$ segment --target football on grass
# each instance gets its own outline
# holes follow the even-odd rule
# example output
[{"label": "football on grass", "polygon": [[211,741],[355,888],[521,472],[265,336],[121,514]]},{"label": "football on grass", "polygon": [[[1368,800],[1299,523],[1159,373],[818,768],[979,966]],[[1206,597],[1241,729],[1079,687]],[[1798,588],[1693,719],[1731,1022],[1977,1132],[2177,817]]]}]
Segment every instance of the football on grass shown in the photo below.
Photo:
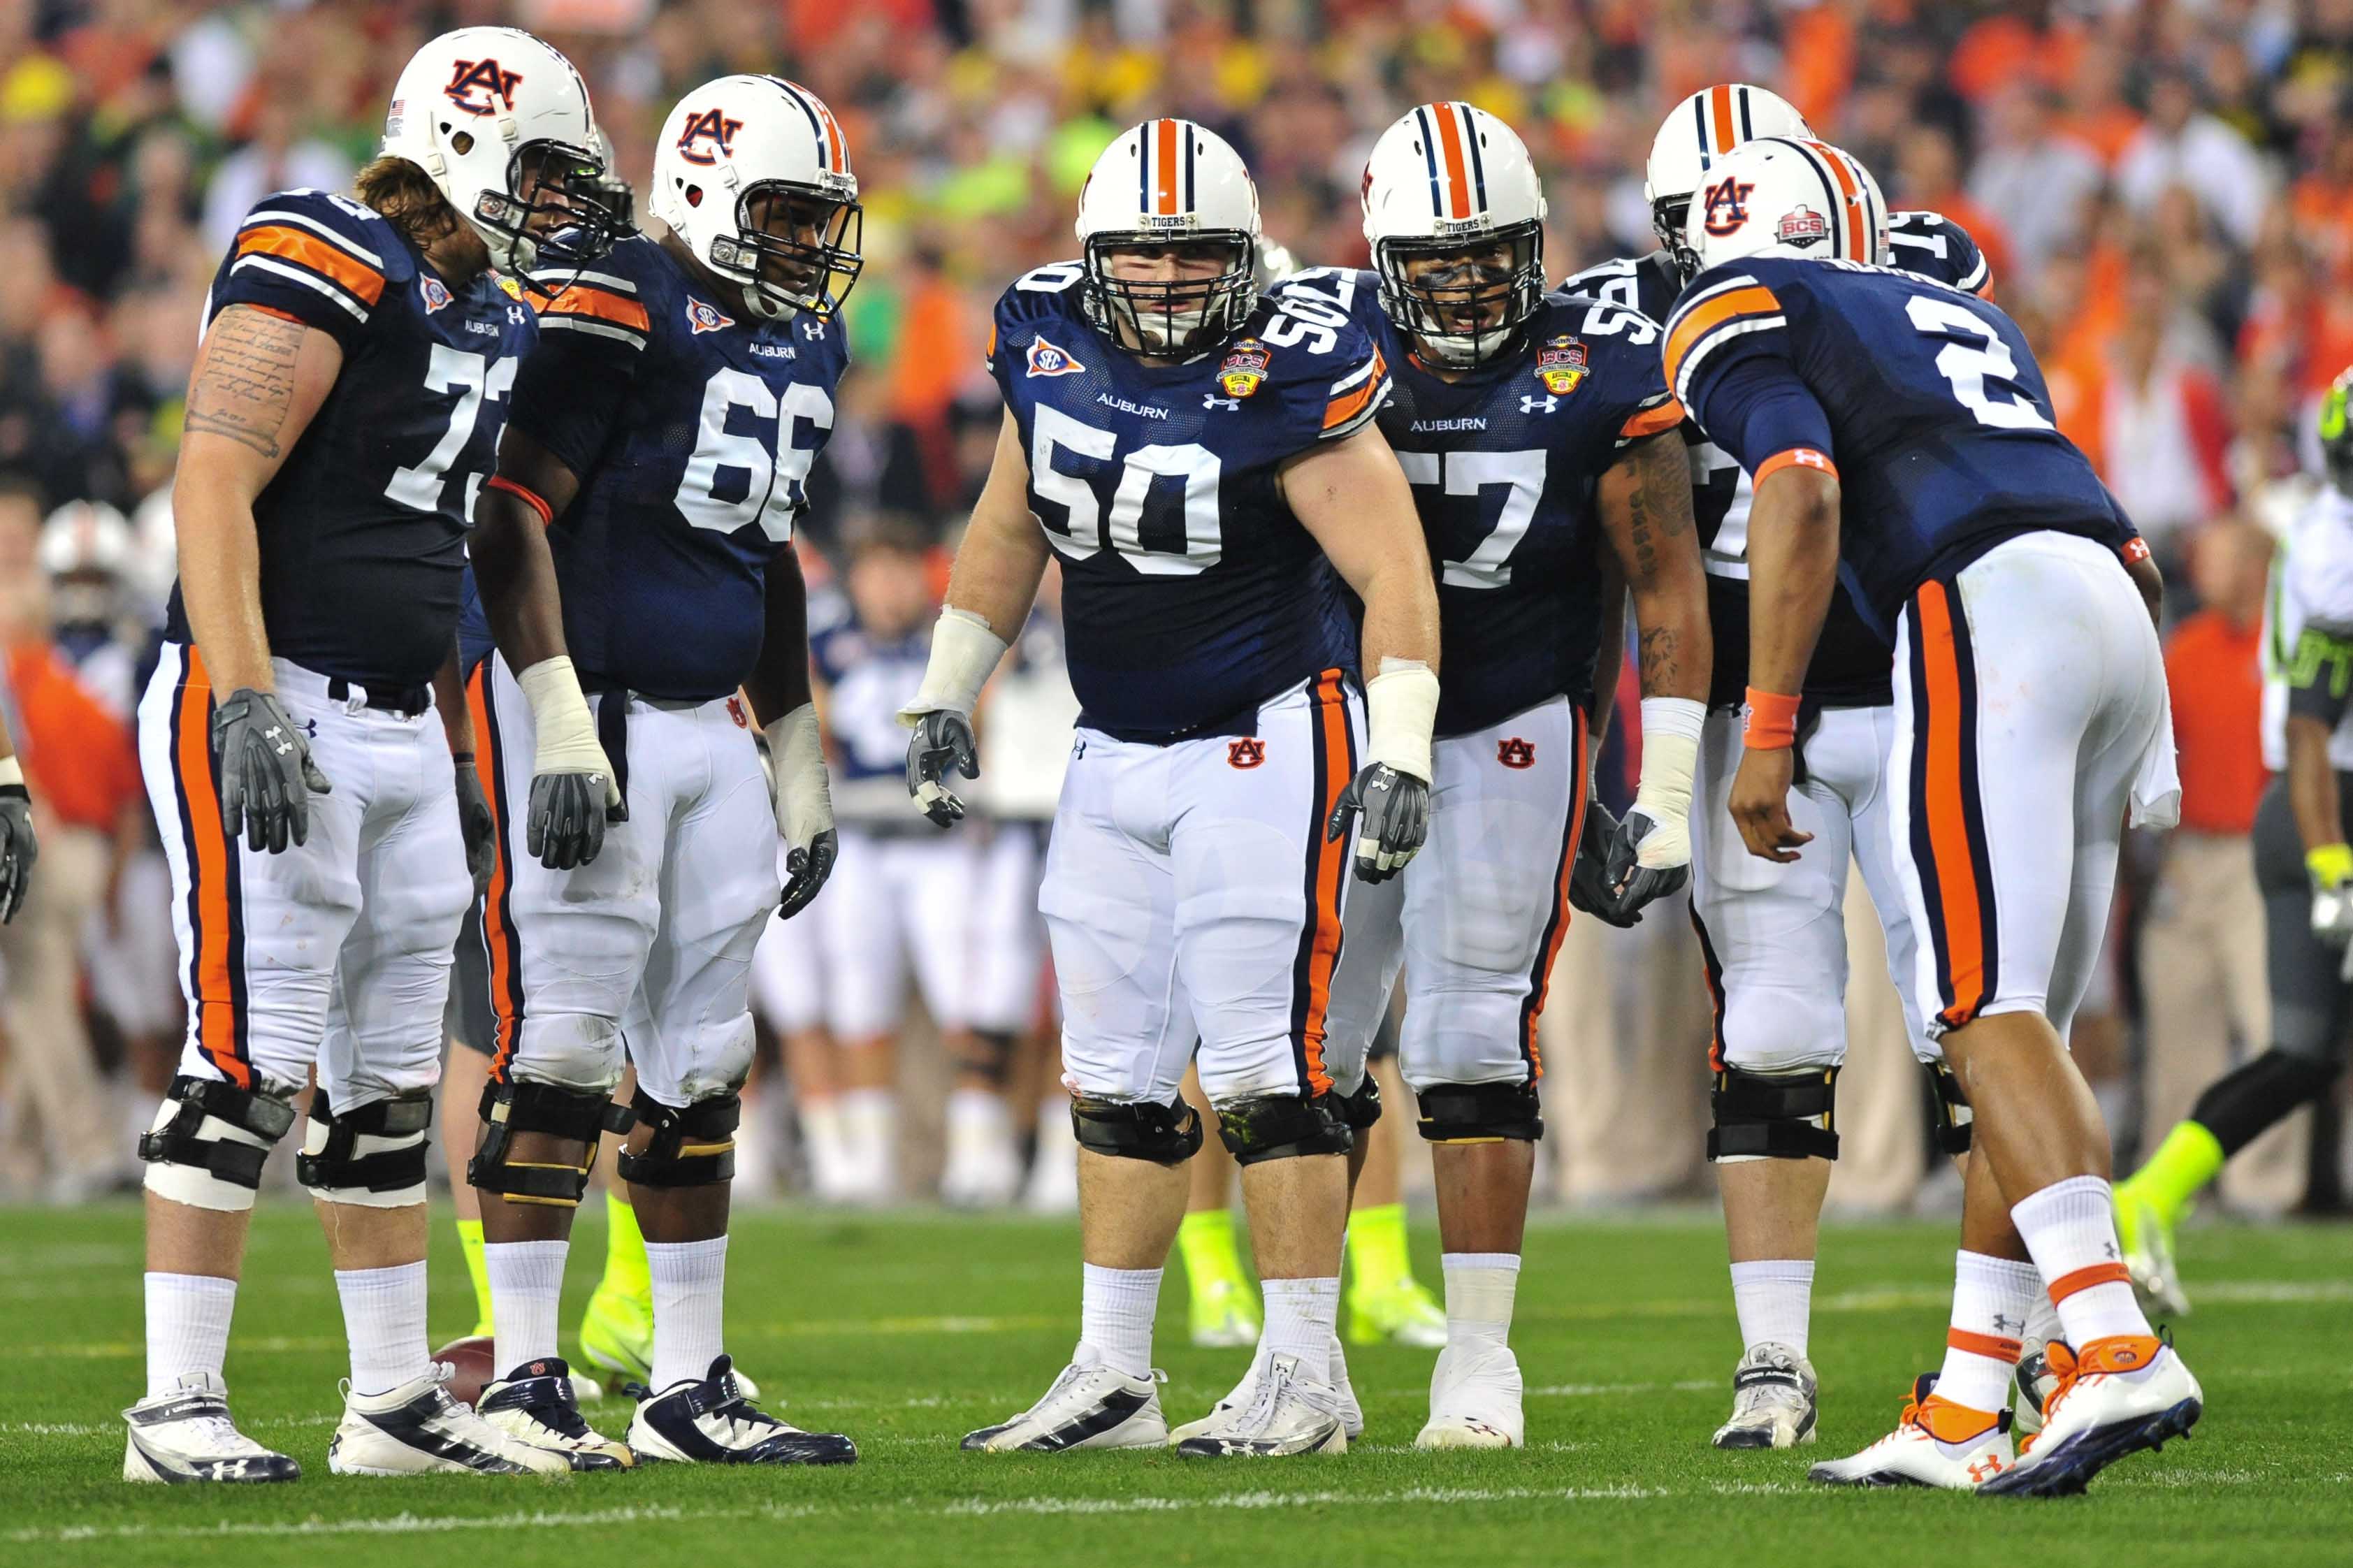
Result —
[{"label": "football on grass", "polygon": [[484,1386],[498,1377],[491,1336],[471,1336],[456,1340],[433,1353],[435,1362],[448,1363],[456,1370],[448,1386],[451,1396],[471,1406],[478,1403]]}]

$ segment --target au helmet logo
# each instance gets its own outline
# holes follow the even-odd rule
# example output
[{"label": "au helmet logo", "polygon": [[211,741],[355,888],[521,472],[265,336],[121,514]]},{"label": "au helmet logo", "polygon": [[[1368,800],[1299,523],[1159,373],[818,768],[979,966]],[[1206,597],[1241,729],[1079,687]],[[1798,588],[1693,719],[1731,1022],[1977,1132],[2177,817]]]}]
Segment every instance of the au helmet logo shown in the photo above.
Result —
[{"label": "au helmet logo", "polygon": [[1261,340],[1250,338],[1237,343],[1221,363],[1218,374],[1219,384],[1229,396],[1237,399],[1251,396],[1266,380],[1271,361],[1271,352]]},{"label": "au helmet logo", "polygon": [[736,324],[733,320],[705,301],[689,299],[686,302],[686,310],[691,328],[691,336],[722,330]]},{"label": "au helmet logo", "polygon": [[1736,232],[1749,219],[1746,202],[1755,187],[1753,183],[1726,178],[1706,187],[1703,199],[1704,225],[1706,233],[1721,237]]},{"label": "au helmet logo", "polygon": [[477,117],[514,110],[514,90],[522,79],[522,74],[502,68],[494,58],[479,60],[460,60],[453,62],[452,79],[444,88],[445,96],[459,109]]},{"label": "au helmet logo", "polygon": [[1085,367],[1072,356],[1039,336],[1034,339],[1029,349],[1027,358],[1027,376],[1031,377],[1050,377],[1083,373]]},{"label": "au helmet logo", "polygon": [[1243,737],[1230,741],[1229,746],[1229,763],[1233,768],[1245,770],[1259,767],[1265,760],[1265,748],[1263,741],[1256,738]]},{"label": "au helmet logo", "polygon": [[1514,736],[1501,740],[1498,744],[1498,761],[1503,766],[1517,770],[1524,770],[1533,766],[1535,759],[1534,744],[1520,737]]},{"label": "au helmet logo", "polygon": [[741,120],[724,117],[717,108],[712,108],[700,112],[690,119],[677,143],[680,155],[686,162],[705,166],[714,164],[720,155],[732,155],[732,139],[744,123]]}]

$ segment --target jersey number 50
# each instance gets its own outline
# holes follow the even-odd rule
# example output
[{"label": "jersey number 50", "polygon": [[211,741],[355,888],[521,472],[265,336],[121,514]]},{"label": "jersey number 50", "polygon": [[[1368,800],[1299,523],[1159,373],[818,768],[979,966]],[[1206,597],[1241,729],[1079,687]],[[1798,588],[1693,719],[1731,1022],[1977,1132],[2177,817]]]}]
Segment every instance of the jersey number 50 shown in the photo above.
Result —
[{"label": "jersey number 50", "polygon": [[[1219,490],[1222,467],[1218,456],[1196,443],[1142,446],[1126,456],[1108,513],[1108,543],[1141,574],[1161,575],[1194,574],[1215,565],[1221,557]],[[1030,489],[1037,499],[1060,506],[1066,516],[1061,529],[1046,524],[1047,538],[1058,551],[1076,561],[1095,554],[1105,542],[1105,513],[1092,481],[1054,468],[1056,447],[1106,464],[1114,458],[1118,437],[1040,403],[1034,410],[1030,458]],[[1179,552],[1147,548],[1142,538],[1145,508],[1156,478],[1181,479],[1184,548]]]}]

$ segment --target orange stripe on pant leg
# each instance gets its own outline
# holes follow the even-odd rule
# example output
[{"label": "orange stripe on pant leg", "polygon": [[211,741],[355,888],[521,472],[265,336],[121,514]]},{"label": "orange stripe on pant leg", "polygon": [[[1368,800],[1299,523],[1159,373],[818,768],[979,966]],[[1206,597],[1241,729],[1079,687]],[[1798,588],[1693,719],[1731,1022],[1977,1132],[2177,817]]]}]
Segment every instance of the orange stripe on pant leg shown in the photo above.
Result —
[{"label": "orange stripe on pant leg", "polygon": [[235,982],[230,962],[231,934],[236,915],[228,897],[237,847],[227,837],[210,750],[211,689],[195,645],[185,647],[185,668],[179,700],[174,766],[178,790],[187,805],[190,878],[195,895],[196,1040],[200,1051],[237,1088],[252,1088],[252,1069],[239,1048]]},{"label": "orange stripe on pant leg", "polygon": [[488,681],[491,659],[485,658],[475,669],[467,682],[468,701],[476,732],[483,743],[478,747],[476,765],[492,818],[495,847],[491,878],[484,898],[482,924],[491,973],[491,1000],[496,1025],[491,1072],[498,1079],[512,1058],[519,1026],[512,997],[517,966],[513,932],[506,918],[505,903],[511,886],[510,847],[504,813],[506,803],[498,773],[497,741],[490,710]]},{"label": "orange stripe on pant leg", "polygon": [[1318,1094],[1330,1090],[1334,1083],[1324,1067],[1324,1046],[1332,978],[1341,946],[1340,892],[1351,843],[1345,835],[1335,841],[1324,836],[1324,824],[1349,781],[1350,732],[1341,674],[1334,669],[1318,677],[1314,694],[1314,720],[1321,727],[1325,766],[1318,784],[1316,815],[1310,829],[1317,846],[1314,906],[1308,913],[1314,926],[1308,979],[1309,1004],[1302,1034],[1302,1047],[1307,1066],[1307,1092]]},{"label": "orange stripe on pant leg", "polygon": [[1570,712],[1574,742],[1572,801],[1564,847],[1556,873],[1555,912],[1535,981],[1532,1005],[1525,1010],[1524,1052],[1530,1065],[1530,1082],[1539,1081],[1544,1072],[1538,1043],[1538,1022],[1548,997],[1550,976],[1573,917],[1569,893],[1587,803],[1587,756],[1588,734],[1585,713],[1572,706]]},{"label": "orange stripe on pant leg", "polygon": [[1926,684],[1925,714],[1915,714],[1915,723],[1925,724],[1927,736],[1926,801],[1919,803],[1928,823],[1936,885],[1931,890],[1939,904],[1946,938],[1952,1000],[1948,1011],[1962,1018],[1971,1017],[1984,1000],[1985,951],[1976,868],[1971,856],[1963,787],[1963,706],[1949,602],[1944,584],[1933,581],[1922,585],[1915,601]]}]

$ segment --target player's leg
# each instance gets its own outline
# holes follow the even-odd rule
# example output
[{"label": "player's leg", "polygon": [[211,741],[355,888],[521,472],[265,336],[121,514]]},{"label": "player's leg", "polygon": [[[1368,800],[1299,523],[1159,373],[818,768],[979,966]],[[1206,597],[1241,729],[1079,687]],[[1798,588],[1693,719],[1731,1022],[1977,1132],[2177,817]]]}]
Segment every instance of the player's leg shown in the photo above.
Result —
[{"label": "player's leg", "polygon": [[999,1452],[1163,1446],[1168,1435],[1151,1371],[1154,1318],[1167,1251],[1181,1221],[1187,1188],[1187,1165],[1202,1141],[1202,1120],[1179,1098],[1178,1086],[1195,1038],[1192,1007],[1178,974],[1174,930],[1176,895],[1168,849],[1170,749],[1150,747],[1085,731],[1067,774],[1049,848],[1041,899],[1065,1019],[1062,1054],[1079,1153],[1082,1269],[1082,1334],[1070,1362],[1032,1407],[963,1438],[966,1450]]},{"label": "player's leg", "polygon": [[994,1207],[1008,1202],[1018,1186],[1020,1169],[1006,1092],[1018,1012],[989,973],[991,931],[1015,923],[1018,909],[1008,909],[1007,885],[1019,886],[1018,868],[1009,875],[999,865],[999,840],[1021,847],[1008,836],[997,835],[985,841],[953,834],[921,845],[923,854],[908,868],[912,900],[906,918],[916,932],[910,943],[912,964],[925,1005],[939,1029],[952,1075],[945,1116],[941,1198],[952,1207]]},{"label": "player's leg", "polygon": [[223,1369],[252,1205],[265,1158],[293,1125],[292,1106],[318,1050],[333,981],[333,957],[358,909],[357,844],[364,792],[339,715],[313,714],[306,696],[290,688],[280,694],[297,721],[328,717],[311,745],[322,768],[338,768],[348,781],[332,795],[311,798],[309,842],[272,857],[224,834],[210,744],[212,691],[193,649],[167,642],[140,708],[141,763],[166,853],[186,1024],[185,1040],[173,1081],[139,1149],[144,1169],[146,1391],[127,1412],[126,1480],[284,1480],[300,1475],[295,1462],[248,1440],[230,1425]]},{"label": "player's leg", "polygon": [[[1363,1131],[1353,1156],[1357,1163],[1346,1241],[1348,1279],[1345,1302],[1345,1339],[1357,1343],[1390,1342],[1419,1348],[1437,1348],[1445,1342],[1445,1313],[1440,1304],[1413,1274],[1409,1251],[1407,1209],[1403,1199],[1403,1140],[1409,1135],[1401,1118],[1382,1117]],[[1381,1104],[1404,1108],[1412,1103],[1399,1067],[1400,1006],[1386,1010],[1371,1043],[1368,1065]]]},{"label": "player's leg", "polygon": [[754,1008],[779,1037],[785,1078],[808,1187],[818,1194],[829,1194],[842,1186],[844,1160],[834,1045],[827,1029],[820,915],[814,907],[787,921],[775,921],[765,927],[754,954],[752,984]]},{"label": "player's leg", "polygon": [[455,950],[444,1031],[449,1044],[440,1083],[438,1113],[438,1137],[449,1179],[456,1229],[476,1299],[477,1319],[465,1338],[486,1337],[492,1333],[491,1300],[479,1195],[465,1177],[465,1169],[480,1138],[480,1100],[488,1082],[496,1026],[490,1002],[488,959],[481,934],[480,905],[468,910]]},{"label": "player's leg", "polygon": [[2310,926],[2311,892],[2284,778],[2274,778],[2259,806],[2253,831],[2255,867],[2263,899],[2267,973],[2273,1024],[2270,1048],[2219,1078],[2202,1092],[2188,1117],[2169,1130],[2148,1162],[2116,1189],[2120,1237],[2137,1284],[2157,1307],[2178,1314],[2187,1310],[2172,1247],[2173,1229],[2225,1163],[2261,1133],[2327,1091],[2341,1071],[2353,992],[2343,973],[2345,953],[2316,937]]},{"label": "player's leg", "polygon": [[[1220,1140],[1208,1139],[1187,1164],[1188,1193],[1186,1210],[1177,1233],[1177,1246],[1185,1265],[1189,1301],[1188,1316],[1190,1342],[1204,1349],[1256,1346],[1262,1326],[1259,1300],[1250,1282],[1238,1246],[1233,1203],[1237,1165]],[[1188,1066],[1180,1089],[1185,1101],[1202,1116],[1212,1119],[1215,1113],[1199,1085],[1198,1071]]]},{"label": "player's leg", "polygon": [[[895,1190],[897,1128],[896,1037],[905,1009],[910,926],[931,914],[910,904],[902,851],[919,845],[868,829],[843,829],[842,854],[824,896],[813,908],[825,962],[827,1020],[836,1051],[834,1061],[841,1158],[838,1185],[819,1194],[835,1203],[871,1204],[885,1202]],[[918,822],[911,831],[934,831]]]},{"label": "player's leg", "polygon": [[[616,1132],[609,1124],[599,1140],[597,1165],[591,1177],[591,1190],[601,1188],[607,1223],[607,1246],[602,1273],[585,1307],[576,1336],[584,1358],[623,1382],[647,1383],[650,1379],[653,1344],[652,1287],[644,1236],[639,1226],[628,1184],[614,1173],[626,1142],[626,1131]],[[624,1107],[634,1101],[637,1087],[635,1068],[626,1069],[614,1091],[614,1102]],[[642,998],[632,998],[631,1014],[642,1012]]]}]

